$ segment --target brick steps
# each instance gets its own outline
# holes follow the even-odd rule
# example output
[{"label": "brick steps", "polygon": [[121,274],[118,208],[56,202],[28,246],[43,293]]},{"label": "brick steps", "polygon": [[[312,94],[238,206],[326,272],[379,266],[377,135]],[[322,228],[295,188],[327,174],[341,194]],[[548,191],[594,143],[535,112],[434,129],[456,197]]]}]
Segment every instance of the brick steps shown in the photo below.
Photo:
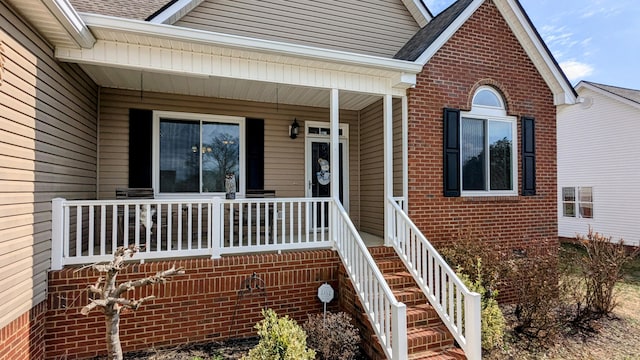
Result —
[{"label": "brick steps", "polygon": [[413,279],[400,259],[392,248],[379,247],[370,249],[372,255],[397,300],[407,305],[407,336],[409,355],[409,360],[453,360],[466,359],[462,350],[454,346],[454,338],[440,319],[437,313],[429,303],[421,290],[415,283]]}]

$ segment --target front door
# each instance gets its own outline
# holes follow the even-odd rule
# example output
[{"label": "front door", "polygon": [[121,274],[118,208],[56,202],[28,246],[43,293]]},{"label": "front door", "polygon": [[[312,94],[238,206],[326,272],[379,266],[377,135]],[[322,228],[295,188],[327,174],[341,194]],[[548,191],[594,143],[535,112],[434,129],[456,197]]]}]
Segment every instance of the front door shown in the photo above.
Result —
[{"label": "front door", "polygon": [[[310,123],[305,125],[306,135],[306,182],[307,186],[306,197],[331,197],[331,182],[335,180],[332,174],[334,167],[339,165],[331,159],[329,123]],[[340,158],[339,167],[339,192],[338,197],[344,207],[348,210],[348,142],[348,126],[343,123],[340,127],[339,154]]]}]

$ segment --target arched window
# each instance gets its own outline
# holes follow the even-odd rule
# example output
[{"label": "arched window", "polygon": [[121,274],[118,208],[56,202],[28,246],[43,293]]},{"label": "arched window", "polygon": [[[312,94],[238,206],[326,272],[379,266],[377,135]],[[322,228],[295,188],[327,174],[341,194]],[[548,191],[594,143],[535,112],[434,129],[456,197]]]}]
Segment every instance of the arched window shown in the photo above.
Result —
[{"label": "arched window", "polygon": [[517,127],[516,118],[507,116],[505,104],[501,95],[494,89],[485,85],[476,91],[473,97],[471,112],[461,112],[460,121],[461,167],[460,172],[462,188],[462,195],[517,195],[517,172],[516,149]]}]

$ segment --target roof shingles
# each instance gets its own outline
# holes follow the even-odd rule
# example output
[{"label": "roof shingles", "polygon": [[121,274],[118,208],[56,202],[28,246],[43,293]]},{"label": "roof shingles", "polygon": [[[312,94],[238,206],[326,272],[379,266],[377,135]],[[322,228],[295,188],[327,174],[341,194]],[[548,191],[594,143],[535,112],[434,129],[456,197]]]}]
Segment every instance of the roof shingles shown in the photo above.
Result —
[{"label": "roof shingles", "polygon": [[69,0],[77,11],[131,19],[144,20],[170,2],[170,0]]},{"label": "roof shingles", "polygon": [[458,0],[442,12],[435,17],[425,26],[421,29],[398,51],[394,57],[396,59],[415,61],[462,13],[474,0]]},{"label": "roof shingles", "polygon": [[592,82],[584,81],[586,83],[603,90],[618,96],[634,102],[640,104],[640,90],[636,90],[632,89],[624,88],[608,85],[601,84]]}]

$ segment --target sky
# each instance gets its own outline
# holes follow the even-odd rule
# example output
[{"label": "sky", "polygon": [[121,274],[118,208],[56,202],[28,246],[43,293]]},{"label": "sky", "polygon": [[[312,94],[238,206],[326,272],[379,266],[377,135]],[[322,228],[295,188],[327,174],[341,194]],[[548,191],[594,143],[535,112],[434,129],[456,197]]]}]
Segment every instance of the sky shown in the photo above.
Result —
[{"label": "sky", "polygon": [[[640,90],[640,0],[519,0],[522,6],[561,67],[573,85],[583,80]],[[450,5],[455,0],[423,0],[431,12],[435,15]]]}]

